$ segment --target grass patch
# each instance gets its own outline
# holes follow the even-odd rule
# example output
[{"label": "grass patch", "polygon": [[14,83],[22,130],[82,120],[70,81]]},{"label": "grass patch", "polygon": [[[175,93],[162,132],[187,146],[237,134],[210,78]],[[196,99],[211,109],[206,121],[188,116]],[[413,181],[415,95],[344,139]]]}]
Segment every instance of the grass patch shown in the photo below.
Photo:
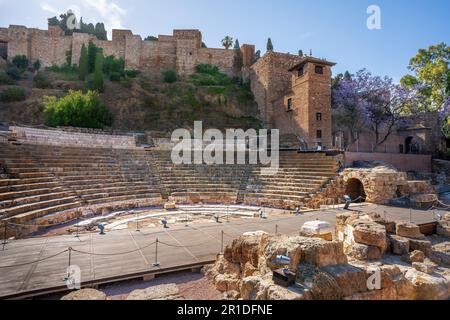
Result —
[{"label": "grass patch", "polygon": [[25,90],[20,87],[16,86],[7,89],[3,91],[0,95],[0,101],[5,102],[10,102],[21,101],[25,100],[26,96]]}]

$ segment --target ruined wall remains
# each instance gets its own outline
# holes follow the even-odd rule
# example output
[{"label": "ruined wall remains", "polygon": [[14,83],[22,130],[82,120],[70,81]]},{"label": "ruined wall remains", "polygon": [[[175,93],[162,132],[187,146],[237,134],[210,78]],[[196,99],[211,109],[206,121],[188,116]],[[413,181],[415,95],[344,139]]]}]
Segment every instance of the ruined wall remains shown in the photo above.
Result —
[{"label": "ruined wall remains", "polygon": [[[72,63],[77,65],[83,43],[86,47],[91,41],[97,46],[102,48],[105,55],[112,55],[125,60],[126,69],[139,69],[154,72],[159,72],[169,69],[174,69],[181,75],[191,75],[198,64],[210,64],[217,65],[221,71],[231,76],[240,75],[241,70],[234,70],[234,50],[202,48],[202,33],[198,30],[174,30],[172,36],[161,35],[155,41],[143,41],[139,35],[135,35],[129,30],[112,30],[112,41],[99,40],[94,36],[75,32],[72,36],[65,36],[62,30],[57,26],[49,26],[49,30],[30,29],[23,26],[12,26],[0,29],[0,42],[7,44],[8,50],[7,56],[9,60],[18,55],[25,55],[31,61],[40,60],[43,66],[61,65],[66,62],[66,53],[72,49]],[[253,64],[254,46],[248,45],[243,45],[242,50],[244,57],[244,68],[248,69]]]},{"label": "ruined wall remains", "polygon": [[49,130],[14,126],[9,128],[18,140],[27,144],[32,144],[58,146],[73,147],[105,148],[122,149],[136,149],[136,139],[134,136],[126,135],[93,134],[80,132],[68,132],[61,130]]}]

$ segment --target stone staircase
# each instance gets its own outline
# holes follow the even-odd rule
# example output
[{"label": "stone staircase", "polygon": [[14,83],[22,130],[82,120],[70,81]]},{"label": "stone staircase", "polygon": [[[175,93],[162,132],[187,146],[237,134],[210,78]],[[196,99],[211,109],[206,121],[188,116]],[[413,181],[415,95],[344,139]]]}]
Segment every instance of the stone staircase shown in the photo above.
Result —
[{"label": "stone staircase", "polygon": [[244,199],[244,203],[255,205],[261,205],[277,207],[281,208],[294,209],[301,206],[310,200],[313,195],[321,190],[325,184],[329,182],[330,178],[336,176],[338,166],[335,160],[331,157],[326,156],[324,153],[298,153],[294,151],[280,152],[280,167],[274,175],[266,175],[261,173],[262,167],[255,166],[249,178]]}]

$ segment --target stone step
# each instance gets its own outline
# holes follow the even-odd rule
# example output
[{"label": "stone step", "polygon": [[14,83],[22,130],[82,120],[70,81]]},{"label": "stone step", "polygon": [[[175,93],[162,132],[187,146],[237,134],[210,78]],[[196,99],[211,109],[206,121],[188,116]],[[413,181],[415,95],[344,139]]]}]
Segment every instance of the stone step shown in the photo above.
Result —
[{"label": "stone step", "polygon": [[277,199],[285,199],[298,201],[302,201],[306,198],[305,196],[297,195],[285,195],[266,193],[256,193],[252,192],[254,193],[247,193],[245,194],[245,198],[258,198]]},{"label": "stone step", "polygon": [[49,177],[49,173],[47,172],[34,172],[30,173],[20,173],[14,174],[12,175],[21,179],[25,179],[40,178],[47,178]]},{"label": "stone step", "polygon": [[[31,204],[47,201],[60,199],[74,196],[76,195],[70,192],[54,192],[52,193],[40,194],[27,196],[10,200],[0,201],[0,208],[12,208],[17,207],[22,205]],[[54,190],[57,191],[62,191],[60,190]]]},{"label": "stone step", "polygon": [[81,199],[85,201],[103,198],[117,197],[124,196],[136,196],[150,194],[159,194],[159,190],[151,189],[137,189],[139,190],[135,190],[108,192],[103,192],[87,194],[81,195]]},{"label": "stone step", "polygon": [[59,205],[69,203],[75,202],[77,201],[77,197],[71,196],[72,197],[61,198],[43,201],[26,204],[17,206],[10,208],[4,209],[4,213],[5,212],[7,216],[13,216],[31,211],[33,211],[45,208]]},{"label": "stone step", "polygon": [[14,223],[21,223],[25,224],[30,221],[53,213],[63,212],[63,211],[80,207],[83,205],[79,202],[73,202],[71,203],[67,203],[44,208],[26,212],[13,216],[8,220]]},{"label": "stone step", "polygon": [[49,194],[55,191],[62,190],[62,188],[61,187],[57,187],[52,189],[47,188],[39,189],[33,189],[17,191],[4,192],[0,192],[0,201],[19,199],[25,197],[34,196],[38,195]]},{"label": "stone step", "polygon": [[48,177],[37,178],[17,179],[0,179],[0,186],[16,186],[23,185],[21,186],[28,185],[33,185],[37,183],[51,183],[55,182],[55,178],[52,176],[46,176]]},{"label": "stone step", "polygon": [[130,200],[146,199],[151,198],[159,198],[162,196],[159,194],[154,193],[156,194],[143,194],[138,196],[134,195],[121,196],[115,197],[110,197],[88,200],[87,202],[89,205],[100,204],[123,201]]}]

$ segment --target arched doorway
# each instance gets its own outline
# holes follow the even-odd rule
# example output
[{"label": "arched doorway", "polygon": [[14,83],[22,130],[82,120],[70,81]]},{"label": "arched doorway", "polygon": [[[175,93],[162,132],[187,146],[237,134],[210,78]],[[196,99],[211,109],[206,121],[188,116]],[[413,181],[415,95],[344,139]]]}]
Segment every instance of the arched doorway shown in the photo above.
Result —
[{"label": "arched doorway", "polygon": [[366,198],[366,195],[363,183],[358,179],[354,178],[347,180],[346,189],[346,194],[350,196],[352,200],[354,200],[360,198],[362,203],[363,202],[364,202]]},{"label": "arched doorway", "polygon": [[408,137],[407,139],[406,137],[405,144],[405,153],[408,154],[412,153],[412,147],[413,137]]},{"label": "arched doorway", "polygon": [[8,56],[8,43],[3,41],[0,41],[0,58],[4,58],[2,59],[7,60]]}]

